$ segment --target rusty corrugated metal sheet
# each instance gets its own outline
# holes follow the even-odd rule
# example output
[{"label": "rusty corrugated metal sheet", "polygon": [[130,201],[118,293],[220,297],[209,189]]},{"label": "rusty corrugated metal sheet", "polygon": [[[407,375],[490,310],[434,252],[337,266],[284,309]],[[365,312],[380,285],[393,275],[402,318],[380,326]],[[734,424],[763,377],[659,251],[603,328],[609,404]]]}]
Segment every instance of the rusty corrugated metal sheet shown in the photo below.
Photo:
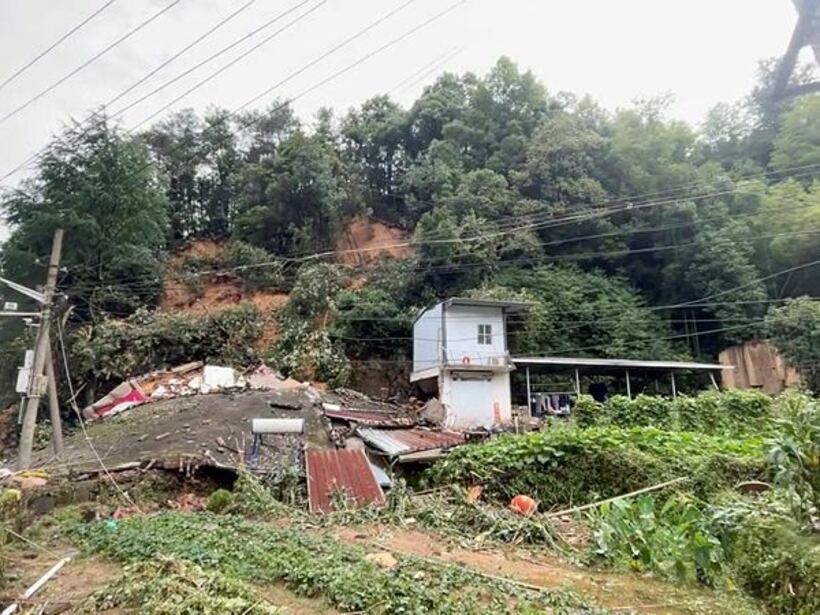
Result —
[{"label": "rusty corrugated metal sheet", "polygon": [[370,411],[351,409],[329,410],[324,410],[325,417],[356,422],[363,425],[387,427],[391,426],[402,427],[414,426],[417,422],[413,418],[399,415],[388,412]]},{"label": "rusty corrugated metal sheet", "polygon": [[428,430],[419,428],[384,430],[369,428],[361,428],[356,430],[365,442],[391,456],[401,455],[407,453],[437,449],[444,449],[463,444],[466,440],[463,433],[448,431]]},{"label": "rusty corrugated metal sheet", "polygon": [[373,503],[384,504],[384,495],[372,472],[369,462],[363,450],[349,450],[338,449],[308,450],[306,452],[306,464],[310,512],[316,513],[326,513],[334,511],[331,502],[334,492],[344,491],[353,506],[360,507]]}]

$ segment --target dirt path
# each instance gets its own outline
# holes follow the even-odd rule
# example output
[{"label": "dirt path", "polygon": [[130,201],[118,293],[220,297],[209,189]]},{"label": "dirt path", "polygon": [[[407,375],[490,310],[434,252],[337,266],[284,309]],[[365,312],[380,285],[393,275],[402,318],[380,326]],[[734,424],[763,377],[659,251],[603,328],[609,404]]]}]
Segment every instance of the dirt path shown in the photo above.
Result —
[{"label": "dirt path", "polygon": [[[14,601],[61,557],[72,553],[76,554],[30,601],[21,604],[27,608],[41,607],[46,612],[70,612],[96,591],[117,579],[123,568],[117,563],[102,557],[80,555],[70,548],[54,549],[54,554],[22,550],[11,550],[7,557],[10,569],[14,574],[14,580],[0,592],[0,606]],[[290,615],[339,615],[338,611],[326,605],[321,600],[298,596],[279,584],[262,586],[253,584],[254,589],[271,603],[282,608]],[[115,615],[126,612],[120,609],[105,610],[106,615]]]},{"label": "dirt path", "polygon": [[[36,551],[15,550],[9,549],[8,558],[9,572],[13,573],[15,578],[2,592],[2,603],[10,602],[23,594],[25,590],[64,556],[74,553],[74,558],[70,561],[54,576],[41,589],[25,606],[31,607],[36,606],[45,608],[47,612],[63,612],[75,607],[98,589],[117,578],[122,568],[114,562],[95,556],[88,557],[77,554],[76,550],[68,548],[56,548],[53,554]],[[118,611],[107,611],[112,614]]]},{"label": "dirt path", "polygon": [[516,548],[465,549],[442,537],[428,533],[385,525],[370,525],[358,527],[337,527],[330,530],[331,534],[344,541],[364,545],[377,552],[381,544],[390,552],[419,556],[451,564],[463,564],[492,575],[505,577],[552,590],[568,588],[587,596],[598,605],[615,609],[632,610],[641,614],[686,615],[729,612],[737,614],[758,612],[748,608],[739,598],[694,587],[680,587],[638,574],[599,571],[575,566],[551,554]]}]

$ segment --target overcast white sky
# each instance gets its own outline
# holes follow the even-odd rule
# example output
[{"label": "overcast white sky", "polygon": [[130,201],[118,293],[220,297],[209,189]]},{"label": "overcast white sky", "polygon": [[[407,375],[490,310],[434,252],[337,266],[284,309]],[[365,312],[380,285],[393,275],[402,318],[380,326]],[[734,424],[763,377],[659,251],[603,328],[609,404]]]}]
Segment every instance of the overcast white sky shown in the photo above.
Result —
[{"label": "overcast white sky", "polygon": [[[632,99],[672,91],[676,98],[672,115],[697,124],[714,103],[739,99],[752,88],[758,60],[782,54],[797,16],[790,0],[503,0],[469,0],[455,11],[295,103],[298,114],[309,118],[320,106],[331,106],[341,112],[375,94],[387,91],[453,47],[465,46],[442,70],[485,72],[501,54],[509,56],[524,69],[531,69],[551,92],[589,93],[608,108],[628,105]],[[0,126],[0,177],[45,144],[62,123],[109,100],[249,0],[184,0],[121,45]],[[315,12],[171,108],[204,108],[212,103],[233,109],[405,0],[329,0]],[[0,92],[0,117],[9,113],[172,0],[116,0],[108,9]],[[0,82],[103,4],[103,0],[0,0]],[[265,106],[274,98],[294,95],[452,4],[456,0],[417,0],[388,21],[287,84],[256,105]],[[112,112],[174,76],[301,0],[256,0],[246,11],[113,106]],[[284,20],[128,111],[123,117],[123,125],[130,128],[294,16],[322,0],[313,0]],[[399,101],[408,105],[436,75],[432,75],[399,93]],[[20,174],[3,181],[12,185]]]}]

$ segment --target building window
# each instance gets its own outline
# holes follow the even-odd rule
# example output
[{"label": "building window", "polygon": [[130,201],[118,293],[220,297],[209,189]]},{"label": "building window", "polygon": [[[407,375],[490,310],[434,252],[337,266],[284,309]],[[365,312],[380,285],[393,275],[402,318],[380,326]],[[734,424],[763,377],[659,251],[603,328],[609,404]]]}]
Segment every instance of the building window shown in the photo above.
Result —
[{"label": "building window", "polygon": [[478,324],[478,344],[483,345],[492,345],[492,329],[490,324]]}]

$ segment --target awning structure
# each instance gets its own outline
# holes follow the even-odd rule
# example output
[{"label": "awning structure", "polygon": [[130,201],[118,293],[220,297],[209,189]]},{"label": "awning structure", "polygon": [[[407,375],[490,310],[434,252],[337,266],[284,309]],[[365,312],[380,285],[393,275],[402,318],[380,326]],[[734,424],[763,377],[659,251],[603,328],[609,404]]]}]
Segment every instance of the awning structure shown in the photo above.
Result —
[{"label": "awning structure", "polygon": [[734,369],[734,366],[694,362],[668,361],[617,359],[555,357],[513,357],[513,362],[517,365],[553,365],[575,367],[593,367],[630,368],[646,370],[660,370],[664,371],[679,370],[711,370]]},{"label": "awning structure", "polygon": [[409,429],[393,429],[389,430],[361,427],[357,431],[358,435],[369,445],[390,458],[402,463],[407,462],[432,460],[443,456],[448,449],[463,444],[465,440],[465,435],[459,432],[432,430],[419,428]]},{"label": "awning structure", "polygon": [[580,376],[581,368],[586,373],[592,372],[602,374],[609,374],[616,373],[625,375],[627,397],[632,397],[630,373],[647,372],[653,373],[664,372],[670,374],[671,388],[673,397],[677,395],[677,387],[675,379],[675,372],[692,370],[707,372],[714,387],[719,388],[714,374],[724,369],[734,369],[734,366],[715,363],[706,363],[687,361],[667,361],[573,357],[537,356],[513,357],[512,362],[518,367],[524,367],[527,385],[527,400],[532,400],[530,377],[531,368],[558,368],[570,369],[574,371],[574,394],[581,395]]}]

